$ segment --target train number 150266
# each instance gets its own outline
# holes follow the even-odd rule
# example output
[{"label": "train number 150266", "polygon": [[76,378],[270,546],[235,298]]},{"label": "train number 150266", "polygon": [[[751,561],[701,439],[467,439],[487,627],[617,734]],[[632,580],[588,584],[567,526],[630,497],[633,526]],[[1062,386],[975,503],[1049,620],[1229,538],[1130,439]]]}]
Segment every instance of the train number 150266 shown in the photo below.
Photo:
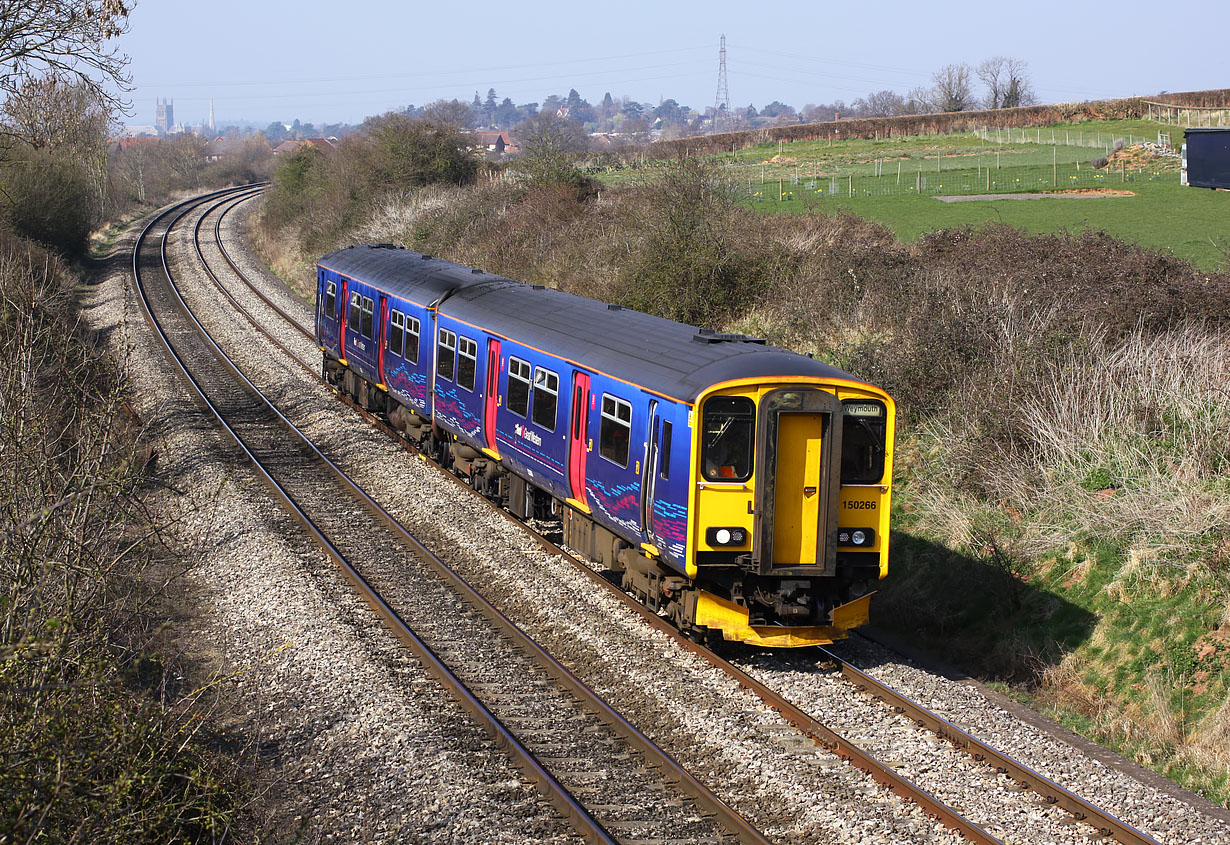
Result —
[{"label": "train number 150266", "polygon": [[878,503],[874,500],[847,500],[842,503],[844,508],[850,510],[876,510]]}]

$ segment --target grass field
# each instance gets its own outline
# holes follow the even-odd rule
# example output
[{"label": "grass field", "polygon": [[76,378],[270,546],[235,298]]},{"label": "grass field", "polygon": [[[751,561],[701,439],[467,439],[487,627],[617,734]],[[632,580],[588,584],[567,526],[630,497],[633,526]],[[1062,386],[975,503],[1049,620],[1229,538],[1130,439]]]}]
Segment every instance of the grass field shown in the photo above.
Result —
[{"label": "grass field", "polygon": [[[709,159],[751,207],[765,214],[832,213],[839,209],[885,224],[903,241],[913,241],[928,230],[998,221],[1036,233],[1098,229],[1145,247],[1166,250],[1207,270],[1230,268],[1230,194],[1179,186],[1177,159],[1157,159],[1137,171],[1093,170],[1091,161],[1113,147],[1114,138],[1156,139],[1159,132],[1168,132],[1174,145],[1182,143],[1183,128],[1144,120],[1124,120],[1055,125],[1026,131],[1027,140],[996,144],[969,133],[872,139],[831,139],[779,144],[773,141]],[[947,203],[936,200],[935,195],[1047,191],[1057,187],[1061,189],[1102,187],[1133,192],[1134,196],[1032,200],[994,200]],[[623,169],[600,174],[601,180],[613,184],[644,179],[660,164],[648,163],[645,169]]]},{"label": "grass field", "polygon": [[976,200],[945,204],[931,196],[836,197],[822,200],[798,199],[781,203],[753,203],[753,207],[768,213],[831,213],[839,208],[886,225],[903,241],[911,242],[926,232],[955,226],[999,222],[1037,233],[1091,229],[1100,230],[1145,247],[1168,250],[1206,270],[1225,269],[1230,263],[1230,193],[1179,186],[1176,173],[1165,179],[1119,183],[1117,174],[1111,174],[1106,188],[1131,190],[1136,196],[1122,197]]}]

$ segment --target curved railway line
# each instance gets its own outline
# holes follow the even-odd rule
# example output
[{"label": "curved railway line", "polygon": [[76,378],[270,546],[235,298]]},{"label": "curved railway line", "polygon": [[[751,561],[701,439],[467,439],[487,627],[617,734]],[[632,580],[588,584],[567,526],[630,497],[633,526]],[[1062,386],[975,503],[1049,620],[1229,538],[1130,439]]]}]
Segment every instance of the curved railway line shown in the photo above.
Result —
[{"label": "curved railway line", "polygon": [[[165,256],[169,230],[201,204],[209,204],[193,226],[194,249],[211,280],[243,318],[316,378],[320,368],[292,351],[235,296],[210,268],[200,242],[206,219],[214,213],[213,238],[230,271],[282,321],[314,346],[313,332],[252,282],[222,244],[222,221],[228,212],[260,191],[239,189],[198,198],[157,216],[139,237],[132,264],[148,317],[190,383],[288,507],[342,569],[386,623],[505,748],[554,805],[591,841],[766,841],[763,835],[687,772],[456,575],[331,461],[269,399],[251,400],[260,393],[209,337],[177,291]],[[988,843],[1004,841],[899,773],[896,765],[883,762],[745,671],[680,635],[670,624],[540,534],[534,534],[539,545],[570,560],[595,588],[607,591],[678,645],[725,673],[783,717],[802,736],[856,766],[897,795],[906,797],[968,840]],[[975,759],[1000,774],[1003,788],[1033,790],[1039,803],[1059,807],[1088,827],[1088,836],[1141,845],[1158,841],[969,734],[830,652],[826,656],[848,681],[852,697],[864,691],[909,721],[950,742],[955,752]],[[622,770],[599,790],[586,789],[596,767],[607,765]],[[343,396],[345,401],[409,449],[396,432]],[[439,473],[461,487],[469,487],[442,468]],[[326,477],[328,494],[319,492]]]},{"label": "curved railway line", "polygon": [[[133,272],[146,316],[185,379],[277,496],[334,561],[381,619],[515,760],[517,766],[572,823],[583,837],[592,842],[660,841],[681,836],[686,841],[765,843],[765,838],[485,600],[416,539],[308,439],[240,372],[191,312],[176,285],[165,254],[169,232],[201,202],[192,200],[155,218],[141,234],[134,249]],[[409,577],[415,583],[415,602],[396,595],[396,581]],[[227,192],[204,199],[215,207],[232,199]],[[586,788],[595,772],[602,773],[602,789]]]}]

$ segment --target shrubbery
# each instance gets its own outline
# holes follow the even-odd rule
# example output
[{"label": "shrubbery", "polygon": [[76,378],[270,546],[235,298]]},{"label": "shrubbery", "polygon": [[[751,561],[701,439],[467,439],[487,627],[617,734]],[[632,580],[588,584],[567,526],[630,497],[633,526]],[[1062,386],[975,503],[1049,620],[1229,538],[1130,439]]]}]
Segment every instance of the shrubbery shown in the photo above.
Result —
[{"label": "shrubbery", "polygon": [[145,456],[119,390],[118,367],[81,337],[72,290],[76,280],[54,255],[9,235],[0,235],[0,349],[6,362],[0,395],[4,410],[0,430],[0,510],[0,744],[5,754],[0,776],[0,837],[9,841],[150,842],[220,840],[234,820],[239,795],[234,758],[210,750],[202,718],[207,711],[206,694],[181,688],[173,668],[157,656],[159,585],[174,575],[156,557],[158,527],[139,499]]}]

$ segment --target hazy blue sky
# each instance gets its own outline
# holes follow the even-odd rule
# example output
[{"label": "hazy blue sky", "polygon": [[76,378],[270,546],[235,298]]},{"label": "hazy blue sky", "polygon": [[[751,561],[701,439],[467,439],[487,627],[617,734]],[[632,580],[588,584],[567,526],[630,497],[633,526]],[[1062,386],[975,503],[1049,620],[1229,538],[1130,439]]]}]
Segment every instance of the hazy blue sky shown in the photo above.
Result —
[{"label": "hazy blue sky", "polygon": [[716,100],[719,35],[726,34],[731,106],[762,105],[776,98],[795,107],[846,100],[887,88],[902,93],[929,82],[932,71],[949,62],[978,62],[997,53],[1026,60],[1040,99],[1055,102],[1230,86],[1230,1],[1196,0],[1180,3],[1039,0],[1029,4],[970,2],[935,4],[895,0],[873,3],[736,2],[555,2],[395,2],[391,0],[300,0],[288,4],[242,0],[140,0],[119,47],[131,57],[133,124],[153,124],[156,97],[174,98],[176,120],[196,124],[206,117],[212,96],[217,120],[356,122],[369,115],[442,98],[467,100],[491,88],[521,104],[574,88],[593,104],[607,92],[656,105],[662,96],[699,109]]}]

